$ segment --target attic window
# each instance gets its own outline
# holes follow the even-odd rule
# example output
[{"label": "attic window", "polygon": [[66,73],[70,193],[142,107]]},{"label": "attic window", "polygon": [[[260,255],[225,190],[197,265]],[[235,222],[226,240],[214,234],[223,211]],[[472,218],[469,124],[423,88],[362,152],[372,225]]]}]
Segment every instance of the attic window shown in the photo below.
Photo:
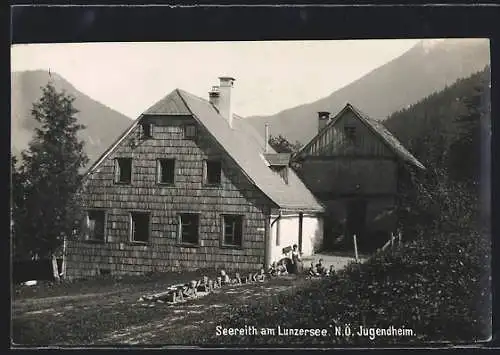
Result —
[{"label": "attic window", "polygon": [[184,132],[185,138],[192,139],[196,137],[196,126],[194,125],[186,125],[184,128]]},{"label": "attic window", "polygon": [[153,138],[153,127],[154,127],[152,123],[148,123],[146,122],[142,124],[142,130],[144,139],[145,138]]},{"label": "attic window", "polygon": [[271,166],[270,168],[275,172],[280,175],[280,176],[287,185],[288,183],[288,167],[286,166]]},{"label": "attic window", "polygon": [[215,160],[208,160],[206,161],[205,162],[205,184],[210,185],[215,185],[217,186],[221,184],[221,174],[222,166],[221,161]]},{"label": "attic window", "polygon": [[344,134],[347,140],[351,142],[356,142],[356,127],[352,126],[344,126]]}]

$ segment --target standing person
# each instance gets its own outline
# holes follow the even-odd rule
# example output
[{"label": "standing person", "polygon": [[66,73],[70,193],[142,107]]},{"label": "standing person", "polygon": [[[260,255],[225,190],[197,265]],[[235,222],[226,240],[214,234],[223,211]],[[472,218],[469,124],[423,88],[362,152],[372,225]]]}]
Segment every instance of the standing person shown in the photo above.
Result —
[{"label": "standing person", "polygon": [[293,245],[293,246],[291,258],[292,262],[291,265],[292,273],[297,274],[299,273],[302,260],[301,261],[300,253],[296,244]]}]

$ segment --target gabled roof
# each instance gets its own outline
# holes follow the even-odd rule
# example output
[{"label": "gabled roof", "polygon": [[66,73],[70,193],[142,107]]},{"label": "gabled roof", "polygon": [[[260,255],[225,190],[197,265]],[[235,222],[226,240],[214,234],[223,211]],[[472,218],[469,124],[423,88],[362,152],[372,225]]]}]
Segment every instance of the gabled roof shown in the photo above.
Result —
[{"label": "gabled roof", "polygon": [[[232,128],[228,123],[208,101],[181,90],[177,90],[195,118],[202,124],[228,154],[239,166],[251,181],[280,208],[295,210],[324,211],[323,206],[306,187],[295,173],[291,171],[288,177],[288,184],[283,181],[280,176],[272,171],[267,165],[263,153],[266,145],[263,137],[257,133],[247,120],[236,115],[233,118]],[[276,153],[272,148],[268,148],[268,153]]]},{"label": "gabled roof", "polygon": [[[245,119],[234,114],[231,128],[228,123],[219,113],[210,102],[180,89],[176,89],[143,113],[134,123],[101,157],[89,170],[88,174],[95,170],[101,163],[139,123],[143,116],[152,115],[189,115],[194,117],[209,133],[220,146],[240,168],[250,181],[280,208],[290,210],[315,211],[320,212],[324,211],[322,204],[318,201],[291,169],[288,178],[288,184],[283,181],[280,176],[270,169],[264,156],[265,140]],[[268,153],[277,154],[272,148],[268,147]]]},{"label": "gabled roof", "polygon": [[329,127],[333,126],[343,116],[346,111],[350,110],[376,135],[381,138],[388,148],[398,157],[402,160],[420,169],[425,170],[424,165],[408,151],[396,137],[380,122],[370,117],[352,105],[347,103],[345,107],[335,116],[330,121],[312,140],[296,153],[296,156],[300,155],[302,151],[306,150],[311,145],[315,143]]},{"label": "gabled roof", "polygon": [[169,94],[159,101],[157,102],[143,113],[143,115],[191,115],[192,113],[186,105],[181,96],[178,90],[175,90]]}]

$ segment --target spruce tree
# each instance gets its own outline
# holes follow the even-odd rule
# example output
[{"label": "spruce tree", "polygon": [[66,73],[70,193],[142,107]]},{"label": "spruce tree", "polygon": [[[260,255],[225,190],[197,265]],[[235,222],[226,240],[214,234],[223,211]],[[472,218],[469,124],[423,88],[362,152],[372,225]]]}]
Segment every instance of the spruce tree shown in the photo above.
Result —
[{"label": "spruce tree", "polygon": [[11,156],[11,179],[10,200],[11,210],[10,208],[11,218],[11,239],[14,258],[25,258],[29,256],[29,248],[26,247],[26,242],[23,238],[23,231],[25,210],[24,202],[25,198],[24,187],[24,180],[21,173],[18,160],[16,156]]},{"label": "spruce tree", "polygon": [[[73,105],[74,98],[64,92],[58,92],[50,81],[42,90],[42,95],[38,102],[33,104],[32,116],[40,125],[36,128],[34,137],[30,143],[28,149],[22,152],[25,204],[26,212],[24,216],[23,237],[27,239],[32,250],[41,256],[50,257],[55,261],[55,254],[63,242],[64,237],[71,236],[75,220],[79,218],[79,210],[76,195],[80,186],[82,176],[79,171],[89,162],[84,150],[84,142],[78,139],[78,132],[86,127],[78,123],[76,116],[77,111]],[[53,275],[58,279],[58,272]]]},{"label": "spruce tree", "polygon": [[480,180],[482,156],[481,155],[481,118],[485,115],[486,111],[485,103],[483,98],[484,94],[484,82],[475,85],[471,95],[463,98],[463,103],[466,109],[466,113],[456,118],[456,124],[458,129],[458,133],[451,146],[450,173],[455,180],[466,183],[471,189],[476,190]]},{"label": "spruce tree", "polygon": [[285,137],[280,134],[281,135],[275,136],[270,136],[268,143],[277,153],[294,153],[298,151],[302,146],[302,144],[298,141],[295,142],[295,144],[290,143]]}]

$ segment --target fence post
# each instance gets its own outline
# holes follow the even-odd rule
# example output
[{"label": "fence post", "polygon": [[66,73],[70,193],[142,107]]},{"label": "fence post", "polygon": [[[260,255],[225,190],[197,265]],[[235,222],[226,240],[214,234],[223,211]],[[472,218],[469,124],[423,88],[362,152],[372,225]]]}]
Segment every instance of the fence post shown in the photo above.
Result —
[{"label": "fence post", "polygon": [[67,240],[66,235],[64,235],[63,242],[63,253],[62,257],[61,274],[63,279],[67,278],[66,277],[66,252]]},{"label": "fence post", "polygon": [[359,259],[358,256],[357,239],[357,238],[356,234],[353,234],[354,247],[355,255],[355,259],[357,263]]}]

